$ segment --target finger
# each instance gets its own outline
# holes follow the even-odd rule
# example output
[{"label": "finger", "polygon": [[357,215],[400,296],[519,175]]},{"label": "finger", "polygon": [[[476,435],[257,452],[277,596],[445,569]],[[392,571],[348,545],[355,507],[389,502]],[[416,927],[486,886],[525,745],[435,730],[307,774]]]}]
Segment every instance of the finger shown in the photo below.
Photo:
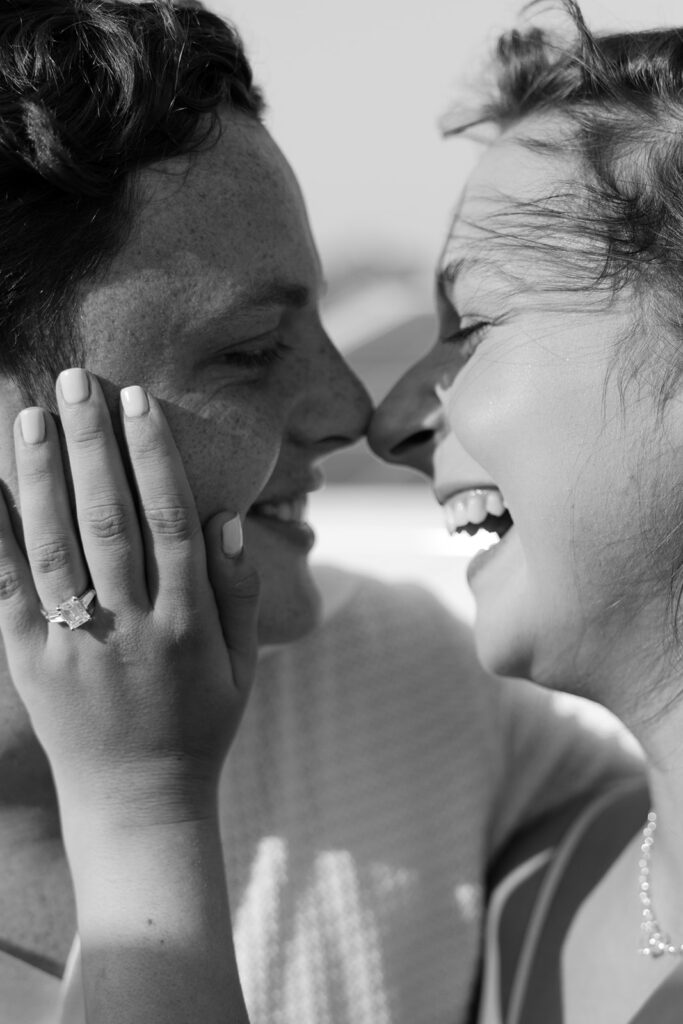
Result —
[{"label": "finger", "polygon": [[205,585],[206,574],[203,537],[193,495],[190,489],[182,462],[159,403],[139,386],[131,386],[122,390],[121,399],[124,425],[130,464],[136,486],[150,599],[161,612],[175,612],[185,607],[192,608],[200,586]]},{"label": "finger", "polygon": [[11,658],[13,650],[22,649],[30,635],[35,633],[44,634],[47,624],[40,614],[40,601],[34,585],[29,566],[14,532],[7,503],[0,488],[0,628],[8,654]]},{"label": "finger", "polygon": [[260,587],[258,573],[243,549],[241,523],[238,516],[226,519],[225,513],[212,518],[205,526],[204,532],[209,579],[214,593],[225,642],[230,654],[235,687],[245,698],[250,689],[255,669],[257,653],[257,622]]},{"label": "finger", "polygon": [[104,396],[96,378],[78,367],[64,371],[58,378],[57,393],[61,422],[67,446],[81,544],[99,603],[114,610],[130,603],[148,606],[141,535],[133,495],[130,488]]},{"label": "finger", "polygon": [[70,506],[56,426],[53,417],[38,407],[23,410],[15,420],[14,435],[20,506],[26,551],[36,591],[43,606],[50,610],[73,596],[82,595],[89,585],[89,575],[79,543]]}]

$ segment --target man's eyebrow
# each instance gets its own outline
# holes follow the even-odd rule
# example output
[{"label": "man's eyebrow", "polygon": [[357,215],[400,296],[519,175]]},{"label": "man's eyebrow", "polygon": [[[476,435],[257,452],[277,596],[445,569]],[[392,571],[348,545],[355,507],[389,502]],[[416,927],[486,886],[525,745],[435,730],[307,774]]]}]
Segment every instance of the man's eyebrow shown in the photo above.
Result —
[{"label": "man's eyebrow", "polygon": [[310,303],[313,296],[312,289],[307,285],[300,283],[274,280],[261,283],[251,288],[247,288],[236,296],[233,307],[235,311],[252,307],[259,308],[279,306],[297,309],[302,309]]},{"label": "man's eyebrow", "polygon": [[[202,318],[191,326],[191,330],[210,334],[214,331],[224,331],[233,322],[243,320],[245,315],[255,310],[267,310],[272,308],[303,309],[316,298],[316,290],[304,283],[272,280],[251,287],[247,286],[225,300],[224,307]],[[324,292],[326,285],[322,281],[319,291]]]}]

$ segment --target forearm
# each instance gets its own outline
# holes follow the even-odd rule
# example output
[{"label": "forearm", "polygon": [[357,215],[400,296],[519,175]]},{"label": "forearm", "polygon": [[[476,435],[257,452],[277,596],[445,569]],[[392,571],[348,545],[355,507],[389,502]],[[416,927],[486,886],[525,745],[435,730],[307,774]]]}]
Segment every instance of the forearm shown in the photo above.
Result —
[{"label": "forearm", "polygon": [[[212,818],[158,826],[108,829],[93,821],[87,828],[67,825],[65,835],[75,887],[82,955],[87,1024],[249,1024],[236,967],[221,846],[217,820]],[[68,841],[71,828],[75,841]]]}]

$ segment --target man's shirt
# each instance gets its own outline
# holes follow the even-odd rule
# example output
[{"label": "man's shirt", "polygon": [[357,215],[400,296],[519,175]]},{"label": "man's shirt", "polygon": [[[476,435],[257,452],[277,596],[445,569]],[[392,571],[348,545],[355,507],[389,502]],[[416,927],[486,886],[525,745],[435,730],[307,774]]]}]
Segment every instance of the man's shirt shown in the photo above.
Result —
[{"label": "man's shirt", "polygon": [[[478,666],[470,632],[429,593],[414,584],[389,585],[336,570],[323,576],[334,607],[317,630],[297,643],[264,651],[245,717],[225,768],[221,791],[222,827],[238,964],[252,1024],[457,1024],[465,1019],[478,982],[486,867],[516,830],[577,795],[640,769],[622,729],[606,713],[572,697],[547,692],[524,682],[491,678]],[[80,1000],[77,964],[68,987],[72,1003]],[[38,1024],[27,1015],[7,1024]],[[72,1007],[63,1024],[79,1024]]]}]

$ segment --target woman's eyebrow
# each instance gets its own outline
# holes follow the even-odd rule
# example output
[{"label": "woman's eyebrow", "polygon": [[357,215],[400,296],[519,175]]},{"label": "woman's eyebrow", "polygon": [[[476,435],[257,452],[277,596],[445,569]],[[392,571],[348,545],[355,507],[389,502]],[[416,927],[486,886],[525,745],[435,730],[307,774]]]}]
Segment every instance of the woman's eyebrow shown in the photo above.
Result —
[{"label": "woman's eyebrow", "polygon": [[466,257],[462,256],[461,257],[450,259],[439,269],[436,279],[436,291],[439,296],[446,297],[452,292],[459,276],[471,269],[475,261]]},{"label": "woman's eyebrow", "polygon": [[457,278],[462,271],[464,267],[466,268],[467,261],[465,257],[461,257],[450,260],[444,265],[440,269],[437,275],[437,287],[442,293],[446,286],[453,286],[456,282]]},{"label": "woman's eyebrow", "polygon": [[442,265],[436,276],[436,286],[437,294],[446,297],[452,292],[458,278],[472,272],[476,269],[478,273],[496,270],[494,260],[483,255],[473,256],[463,256],[452,258]]}]

